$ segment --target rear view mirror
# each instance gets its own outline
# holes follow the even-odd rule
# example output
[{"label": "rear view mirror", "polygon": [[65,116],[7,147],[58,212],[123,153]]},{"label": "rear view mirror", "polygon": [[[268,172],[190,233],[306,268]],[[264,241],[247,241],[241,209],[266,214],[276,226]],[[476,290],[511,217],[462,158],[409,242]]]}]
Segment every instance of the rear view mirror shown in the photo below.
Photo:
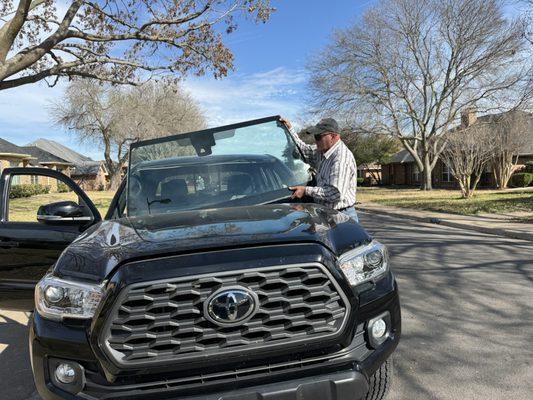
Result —
[{"label": "rear view mirror", "polygon": [[55,224],[73,224],[75,225],[87,223],[92,221],[92,217],[88,214],[86,207],[78,205],[78,204],[72,201],[62,201],[40,206],[37,213],[37,220],[42,223],[54,225]]}]

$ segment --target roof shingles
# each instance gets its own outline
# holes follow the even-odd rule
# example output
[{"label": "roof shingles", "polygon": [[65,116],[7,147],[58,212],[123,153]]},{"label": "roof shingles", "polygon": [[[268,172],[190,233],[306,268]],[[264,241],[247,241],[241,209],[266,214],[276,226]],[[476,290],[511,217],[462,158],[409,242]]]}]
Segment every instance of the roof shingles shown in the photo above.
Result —
[{"label": "roof shingles", "polygon": [[12,154],[25,155],[29,155],[29,153],[27,152],[22,148],[16,145],[1,138],[0,139],[0,153]]}]

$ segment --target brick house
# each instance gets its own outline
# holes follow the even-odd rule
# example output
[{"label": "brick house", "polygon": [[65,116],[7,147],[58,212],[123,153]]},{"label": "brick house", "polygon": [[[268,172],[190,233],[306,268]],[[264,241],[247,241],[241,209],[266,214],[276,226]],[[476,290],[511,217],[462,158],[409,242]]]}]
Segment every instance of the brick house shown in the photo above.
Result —
[{"label": "brick house", "polygon": [[[422,175],[419,171],[415,161],[408,151],[404,149],[398,152],[391,157],[388,163],[382,165],[382,182],[385,185],[412,186],[419,186],[421,183]],[[447,188],[454,189],[459,187],[457,182],[452,175],[449,169],[443,161],[439,159],[435,167],[432,172],[432,186],[436,188]],[[533,161],[533,114],[526,114],[528,139],[518,155],[517,171],[522,169],[525,163],[529,161]],[[463,113],[461,117],[461,127],[467,127],[473,124],[482,122],[490,124],[492,121],[496,121],[504,114],[497,114],[485,115],[477,118],[472,109]],[[495,181],[489,165],[481,177],[478,187],[485,188],[495,188]]]},{"label": "brick house", "polygon": [[71,177],[84,191],[88,191],[107,190],[109,185],[108,173],[103,162],[85,162],[85,163],[77,165],[73,171]]},{"label": "brick house", "polygon": [[[47,168],[59,171],[69,176],[73,165],[67,161],[51,154],[36,147],[30,146],[19,146],[0,138],[0,173],[4,168],[11,167],[40,167]],[[58,189],[56,180],[48,177],[40,176],[15,176],[13,184],[39,184],[45,186],[49,186],[51,192],[56,192]]]},{"label": "brick house", "polygon": [[4,168],[13,167],[24,167],[28,165],[32,157],[29,153],[25,152],[22,148],[12,143],[0,138],[0,173]]},{"label": "brick house", "polygon": [[357,167],[358,172],[357,175],[358,178],[363,178],[363,184],[369,186],[373,185],[377,185],[381,183],[382,174],[381,169],[382,171],[382,167],[380,164],[373,163],[369,164],[365,164],[359,165]]},{"label": "brick house", "polygon": [[95,161],[90,158],[79,153],[59,143],[52,140],[40,138],[30,144],[58,157],[62,158],[73,165],[70,175],[75,182],[85,191],[102,190],[107,190],[109,186],[109,179],[107,170],[103,161]]}]

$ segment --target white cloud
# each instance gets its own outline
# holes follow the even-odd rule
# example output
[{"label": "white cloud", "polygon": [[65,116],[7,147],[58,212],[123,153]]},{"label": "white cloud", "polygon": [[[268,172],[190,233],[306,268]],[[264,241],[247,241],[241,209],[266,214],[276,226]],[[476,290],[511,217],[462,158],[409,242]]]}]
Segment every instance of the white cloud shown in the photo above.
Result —
[{"label": "white cloud", "polygon": [[209,125],[214,126],[227,124],[245,120],[279,114],[291,120],[296,120],[303,111],[303,88],[307,78],[305,72],[301,70],[291,70],[283,67],[279,67],[272,70],[245,75],[236,74],[222,80],[217,80],[210,78],[196,78],[185,81],[184,86],[200,104],[206,113]]},{"label": "white cloud", "polygon": [[[191,78],[184,82],[185,87],[204,109],[210,126],[223,125],[240,121],[274,115],[282,115],[292,122],[298,121],[304,109],[302,97],[307,76],[303,70],[292,70],[282,67],[276,69],[250,74],[234,74],[222,80],[217,80],[210,78]],[[102,152],[97,148],[79,143],[75,135],[53,124],[47,110],[49,104],[60,99],[67,83],[61,82],[55,87],[49,88],[44,82],[23,86],[12,89],[0,91],[0,137],[19,145],[24,145],[38,138],[45,138],[55,140],[95,159],[102,159]]]},{"label": "white cloud", "polygon": [[39,138],[53,139],[73,149],[96,159],[102,159],[102,154],[94,146],[90,147],[79,142],[74,135],[53,124],[47,109],[52,102],[59,100],[65,87],[65,83],[60,82],[57,86],[50,88],[43,82],[0,91],[0,137],[18,145],[24,145]]}]

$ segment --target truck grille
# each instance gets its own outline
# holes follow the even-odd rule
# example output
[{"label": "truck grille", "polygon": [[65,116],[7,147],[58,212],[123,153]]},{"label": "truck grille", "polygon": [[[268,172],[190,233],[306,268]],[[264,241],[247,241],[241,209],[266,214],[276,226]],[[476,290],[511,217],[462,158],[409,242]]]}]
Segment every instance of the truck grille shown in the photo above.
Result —
[{"label": "truck grille", "polygon": [[[320,264],[308,264],[217,273],[209,275],[187,277],[154,282],[145,282],[128,286],[120,294],[114,305],[101,337],[108,356],[119,365],[133,366],[177,360],[181,361],[203,359],[209,355],[237,352],[241,354],[248,351],[286,345],[295,342],[305,342],[321,340],[335,336],[343,330],[349,313],[349,303],[341,288],[324,266]],[[219,326],[205,317],[205,303],[215,292],[236,286],[246,288],[257,295],[258,303],[255,314],[249,319],[231,326]]]}]

